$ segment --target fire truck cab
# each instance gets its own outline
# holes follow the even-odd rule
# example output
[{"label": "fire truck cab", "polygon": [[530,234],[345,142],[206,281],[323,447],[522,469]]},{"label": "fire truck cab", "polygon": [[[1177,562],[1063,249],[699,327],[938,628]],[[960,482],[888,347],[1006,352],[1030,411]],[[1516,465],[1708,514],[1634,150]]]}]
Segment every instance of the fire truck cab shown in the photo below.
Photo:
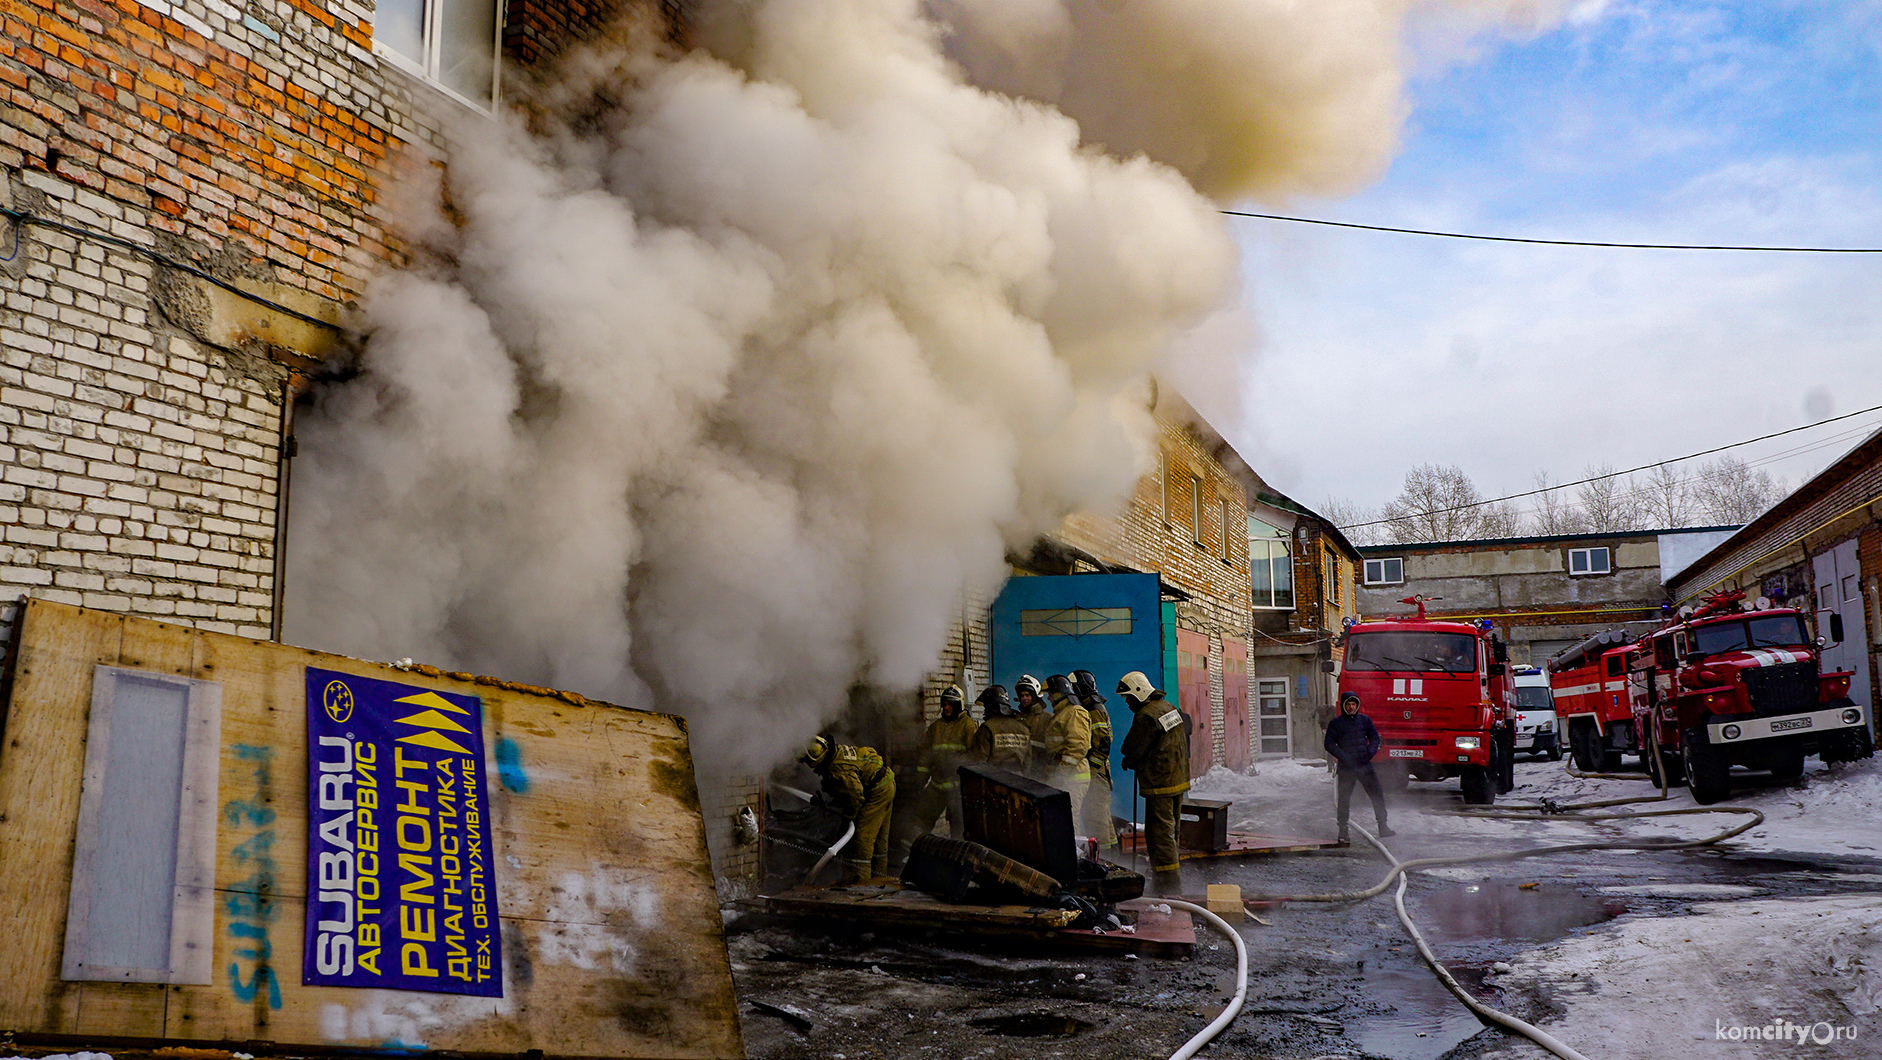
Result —
[{"label": "fire truck cab", "polygon": [[[1801,611],[1773,606],[1764,598],[1745,604],[1742,590],[1709,596],[1699,608],[1684,608],[1674,620],[1642,639],[1630,665],[1629,686],[1637,726],[1651,745],[1642,753],[1650,771],[1672,783],[1683,773],[1696,802],[1706,805],[1730,797],[1730,766],[1765,769],[1781,779],[1801,775],[1806,755],[1817,754],[1825,763],[1868,758],[1873,752],[1869,710],[1848,698],[1852,672],[1820,673],[1818,648],[1826,642],[1809,638]],[[1841,616],[1831,615],[1828,641],[1841,640]]]},{"label": "fire truck cab", "polygon": [[1396,784],[1412,778],[1427,782],[1459,777],[1466,803],[1487,804],[1513,787],[1513,711],[1510,699],[1506,644],[1496,639],[1489,624],[1427,619],[1423,597],[1407,597],[1404,602],[1418,605],[1418,618],[1363,621],[1348,626],[1343,639],[1344,661],[1339,680],[1339,696],[1354,693],[1380,732],[1383,744],[1377,762],[1382,780]]}]

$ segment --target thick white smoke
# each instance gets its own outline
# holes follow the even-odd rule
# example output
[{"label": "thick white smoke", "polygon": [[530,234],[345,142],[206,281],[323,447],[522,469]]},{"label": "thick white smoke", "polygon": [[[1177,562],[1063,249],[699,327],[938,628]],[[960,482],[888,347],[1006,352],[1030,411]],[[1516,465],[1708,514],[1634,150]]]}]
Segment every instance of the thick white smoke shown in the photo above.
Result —
[{"label": "thick white smoke", "polygon": [[[1227,297],[1235,256],[1212,205],[1166,159],[1211,187],[1236,187],[1202,134],[1169,129],[1170,145],[1122,138],[1129,106],[1110,106],[1095,139],[1039,92],[1007,94],[975,83],[942,48],[948,32],[909,0],[758,0],[713,6],[699,20],[704,49],[680,57],[627,43],[589,49],[537,94],[529,119],[459,126],[444,180],[450,211],[403,218],[427,253],[371,285],[359,376],[329,389],[299,424],[290,540],[289,639],[371,658],[407,657],[689,714],[701,759],[729,769],[768,767],[841,710],[854,683],[912,686],[933,663],[962,593],[997,589],[1005,555],[1077,509],[1107,509],[1127,495],[1146,460],[1145,372],[1178,335]],[[1308,184],[1332,185],[1376,162],[1382,144],[1309,160],[1356,122],[1392,124],[1395,78],[1355,69],[1363,121],[1312,110],[1297,120],[1318,130],[1236,149]],[[1267,40],[1253,58],[1285,66],[1288,48]],[[1133,14],[1192,20],[1175,0]],[[1295,103],[1279,90],[1256,109],[1281,114]],[[1252,70],[1256,85],[1287,85],[1288,75]],[[1127,85],[1099,79],[1067,98]],[[1145,111],[1139,128],[1172,119]]]}]

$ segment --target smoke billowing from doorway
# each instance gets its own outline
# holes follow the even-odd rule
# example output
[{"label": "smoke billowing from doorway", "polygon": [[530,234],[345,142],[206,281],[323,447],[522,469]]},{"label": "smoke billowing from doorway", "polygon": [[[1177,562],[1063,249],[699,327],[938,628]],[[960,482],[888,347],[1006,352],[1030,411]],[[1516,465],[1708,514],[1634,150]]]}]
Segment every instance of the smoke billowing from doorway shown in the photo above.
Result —
[{"label": "smoke billowing from doorway", "polygon": [[[432,205],[399,218],[421,251],[412,267],[380,276],[362,306],[367,338],[357,378],[328,389],[299,423],[290,548],[288,636],[298,643],[380,659],[402,656],[688,714],[700,755],[728,768],[768,767],[841,710],[853,683],[911,687],[933,663],[964,591],[992,592],[1005,575],[1003,556],[1079,509],[1112,509],[1126,497],[1149,456],[1145,377],[1177,337],[1231,297],[1236,254],[1205,191],[1337,188],[1376,169],[1393,142],[1397,68],[1325,61],[1339,27],[1315,27],[1302,57],[1267,34],[1311,19],[1269,19],[1258,48],[1212,47],[1187,68],[1205,89],[1247,72],[1256,88],[1220,93],[1194,115],[1160,72],[1194,34],[1192,3],[1119,0],[1120,33],[1146,34],[1145,67],[1106,66],[1117,42],[1084,48],[1080,21],[1108,5],[887,0],[752,0],[702,5],[695,51],[682,55],[631,34],[573,56],[528,99],[528,119],[458,123],[442,188],[404,198]],[[1230,121],[1237,106],[1286,115],[1301,83],[1350,77],[1354,116],[1334,104],[1303,108],[1284,135],[1278,118]],[[1001,17],[1068,12],[1067,34],[996,33]],[[1398,2],[1340,4],[1395,27]],[[1268,1],[1219,8],[1316,8]]]}]

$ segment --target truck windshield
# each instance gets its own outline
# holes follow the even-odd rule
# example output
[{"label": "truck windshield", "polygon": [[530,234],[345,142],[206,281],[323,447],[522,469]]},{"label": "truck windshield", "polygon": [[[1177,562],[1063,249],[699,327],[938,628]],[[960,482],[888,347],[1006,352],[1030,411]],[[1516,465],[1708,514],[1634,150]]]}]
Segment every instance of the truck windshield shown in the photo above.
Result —
[{"label": "truck windshield", "polygon": [[1358,671],[1384,671],[1474,673],[1477,665],[1475,638],[1465,634],[1398,632],[1351,634],[1346,644],[1344,669]]},{"label": "truck windshield", "polygon": [[1747,622],[1735,621],[1698,627],[1693,630],[1695,649],[1709,655],[1751,648],[1808,645],[1800,618],[1795,615],[1769,615],[1751,619]]},{"label": "truck windshield", "polygon": [[1522,710],[1553,709],[1553,704],[1549,688],[1539,686],[1518,686],[1514,691],[1516,706]]}]

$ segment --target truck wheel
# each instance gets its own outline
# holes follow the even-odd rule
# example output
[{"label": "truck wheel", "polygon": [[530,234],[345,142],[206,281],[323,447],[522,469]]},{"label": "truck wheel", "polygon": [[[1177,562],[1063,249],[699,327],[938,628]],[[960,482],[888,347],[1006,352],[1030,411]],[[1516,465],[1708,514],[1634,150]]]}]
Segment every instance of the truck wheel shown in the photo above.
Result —
[{"label": "truck wheel", "polygon": [[1724,800],[1730,796],[1729,763],[1721,753],[1708,744],[1704,727],[1696,726],[1686,730],[1682,735],[1682,758],[1691,792],[1696,803],[1706,805]]},{"label": "truck wheel", "polygon": [[1549,740],[1546,752],[1548,759],[1553,762],[1562,760],[1563,755],[1563,751],[1558,737],[1552,735]]},{"label": "truck wheel", "polygon": [[1465,803],[1472,805],[1492,805],[1495,797],[1495,778],[1490,769],[1482,767],[1466,767],[1459,777]]},{"label": "truck wheel", "polygon": [[1612,734],[1597,732],[1595,740],[1600,759],[1599,763],[1601,772],[1611,773],[1618,772],[1622,766],[1622,751],[1611,747]]},{"label": "truck wheel", "polygon": [[1785,739],[1778,742],[1778,746],[1772,748],[1769,753],[1769,771],[1774,778],[1784,780],[1795,779],[1803,774],[1805,766],[1805,757],[1801,739]]},{"label": "truck wheel", "polygon": [[1586,724],[1577,724],[1571,730],[1570,736],[1572,758],[1577,769],[1583,772],[1595,772],[1595,751],[1592,738],[1593,734],[1591,727]]},{"label": "truck wheel", "polygon": [[1650,747],[1642,752],[1641,756],[1650,778],[1656,786],[1663,786],[1669,788],[1683,786],[1685,781],[1681,760],[1670,752],[1659,751]]}]

